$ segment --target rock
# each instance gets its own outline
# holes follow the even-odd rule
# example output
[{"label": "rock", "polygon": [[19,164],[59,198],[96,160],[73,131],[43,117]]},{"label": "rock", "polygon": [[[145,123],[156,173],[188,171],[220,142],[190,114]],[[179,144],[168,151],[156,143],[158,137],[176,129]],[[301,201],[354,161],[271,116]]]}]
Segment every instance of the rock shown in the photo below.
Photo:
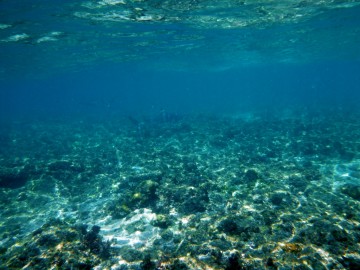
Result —
[{"label": "rock", "polygon": [[360,200],[360,186],[352,184],[347,184],[343,186],[342,186],[340,190],[343,194],[345,194],[352,198],[356,200]]},{"label": "rock", "polygon": [[360,269],[360,259],[356,257],[349,255],[345,256],[344,256],[338,260],[346,269],[352,270],[356,270]]},{"label": "rock", "polygon": [[243,267],[240,257],[238,253],[232,253],[228,259],[227,266],[226,264],[225,270],[243,270],[247,269]]},{"label": "rock", "polygon": [[53,247],[59,243],[60,243],[60,239],[55,236],[56,235],[50,234],[44,234],[38,239],[37,243],[38,245],[48,247]]},{"label": "rock", "polygon": [[259,179],[260,177],[258,173],[254,170],[252,169],[248,169],[250,170],[247,170],[244,176],[244,179],[246,183],[252,183]]},{"label": "rock", "polygon": [[140,265],[141,269],[144,270],[154,270],[156,269],[156,265],[155,262],[151,261],[151,259],[150,255],[146,255],[144,259]]},{"label": "rock", "polygon": [[17,171],[14,167],[14,169],[6,168],[0,168],[0,188],[9,188],[14,189],[19,188],[25,185],[29,178],[29,176],[25,173],[21,171]]},{"label": "rock", "polygon": [[230,218],[228,218],[220,222],[219,227],[218,225],[218,230],[222,232],[225,232],[226,234],[233,235],[238,233],[238,226],[236,222]]},{"label": "rock", "polygon": [[283,202],[285,197],[285,194],[281,193],[275,193],[275,194],[271,196],[270,200],[272,204],[276,206],[280,206]]},{"label": "rock", "polygon": [[164,229],[168,228],[172,223],[170,218],[166,215],[158,214],[160,215],[156,215],[156,219],[155,220],[151,222],[153,226],[158,227]]}]

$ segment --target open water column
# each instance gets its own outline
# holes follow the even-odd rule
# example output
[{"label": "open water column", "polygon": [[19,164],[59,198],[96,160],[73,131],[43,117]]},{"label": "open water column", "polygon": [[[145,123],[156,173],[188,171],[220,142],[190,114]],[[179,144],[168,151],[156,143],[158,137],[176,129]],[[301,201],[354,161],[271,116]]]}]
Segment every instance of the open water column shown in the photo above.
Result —
[{"label": "open water column", "polygon": [[360,269],[360,48],[360,0],[267,1],[263,0],[95,0],[52,1],[38,0],[0,0],[0,269],[137,269],[228,269],[310,270],[315,269]]}]

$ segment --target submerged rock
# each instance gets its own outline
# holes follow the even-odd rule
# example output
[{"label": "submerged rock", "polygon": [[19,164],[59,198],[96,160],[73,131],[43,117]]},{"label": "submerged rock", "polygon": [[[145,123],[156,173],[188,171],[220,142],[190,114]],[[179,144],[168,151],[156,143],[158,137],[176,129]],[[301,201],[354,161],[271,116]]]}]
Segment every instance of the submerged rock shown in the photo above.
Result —
[{"label": "submerged rock", "polygon": [[[237,119],[221,119],[201,116],[158,123],[143,118],[147,131],[139,137],[132,126],[117,119],[100,124],[92,123],[82,126],[77,124],[58,127],[50,133],[51,123],[33,129],[35,138],[38,130],[45,129],[47,140],[41,140],[41,147],[23,145],[34,158],[21,160],[15,155],[0,155],[6,162],[1,166],[10,170],[10,174],[17,170],[26,177],[20,190],[0,188],[0,205],[2,220],[0,232],[0,264],[15,269],[26,267],[44,269],[149,269],[310,269],[341,268],[356,269],[360,231],[358,227],[359,200],[358,189],[360,164],[357,160],[343,161],[341,151],[356,152],[357,129],[353,126],[346,131],[346,139],[342,139],[345,133],[340,126],[347,123],[319,119],[310,128],[305,120],[284,120],[272,115],[266,120],[256,117],[246,121]],[[58,217],[41,226],[48,216]],[[54,134],[57,143],[52,142],[48,134]],[[332,143],[338,140],[342,145]]]},{"label": "submerged rock", "polygon": [[356,200],[359,200],[360,202],[360,182],[359,185],[349,184],[345,184],[345,185],[341,187],[340,191],[344,194],[345,194]]},{"label": "submerged rock", "polygon": [[250,170],[247,170],[244,176],[244,179],[246,183],[252,183],[257,180],[261,178],[260,177],[258,173],[254,170],[252,169],[248,169]]},{"label": "submerged rock", "polygon": [[342,256],[339,260],[340,263],[347,269],[351,270],[355,270],[360,269],[360,258],[350,255],[346,255],[348,256]]},{"label": "submerged rock", "polygon": [[28,180],[30,180],[30,175],[16,168],[11,168],[13,169],[7,168],[0,168],[0,188],[10,188],[12,189],[19,188],[25,185]]},{"label": "submerged rock", "polygon": [[230,217],[220,222],[220,223],[218,226],[218,230],[227,234],[231,235],[235,235],[239,233],[239,228],[237,223]]}]

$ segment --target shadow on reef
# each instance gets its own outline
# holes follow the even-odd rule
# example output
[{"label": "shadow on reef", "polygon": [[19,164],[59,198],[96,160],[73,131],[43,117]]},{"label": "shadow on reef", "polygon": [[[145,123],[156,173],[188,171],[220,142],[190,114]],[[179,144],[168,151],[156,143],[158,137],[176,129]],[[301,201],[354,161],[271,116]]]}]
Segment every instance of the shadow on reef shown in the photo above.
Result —
[{"label": "shadow on reef", "polygon": [[39,175],[34,166],[32,165],[23,165],[22,163],[20,167],[19,164],[8,164],[9,167],[0,167],[0,188],[9,188],[14,189],[22,187],[27,183],[27,181],[35,178]]}]

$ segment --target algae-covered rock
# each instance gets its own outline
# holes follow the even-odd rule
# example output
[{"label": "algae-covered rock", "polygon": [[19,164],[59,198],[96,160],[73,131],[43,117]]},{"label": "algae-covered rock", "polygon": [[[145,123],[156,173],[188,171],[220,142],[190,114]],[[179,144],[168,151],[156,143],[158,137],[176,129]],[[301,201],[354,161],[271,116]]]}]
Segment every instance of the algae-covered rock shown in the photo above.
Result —
[{"label": "algae-covered rock", "polygon": [[157,214],[159,215],[156,215],[156,218],[153,222],[152,220],[152,225],[160,228],[165,229],[169,227],[172,223],[171,218],[166,215],[161,214]]}]

